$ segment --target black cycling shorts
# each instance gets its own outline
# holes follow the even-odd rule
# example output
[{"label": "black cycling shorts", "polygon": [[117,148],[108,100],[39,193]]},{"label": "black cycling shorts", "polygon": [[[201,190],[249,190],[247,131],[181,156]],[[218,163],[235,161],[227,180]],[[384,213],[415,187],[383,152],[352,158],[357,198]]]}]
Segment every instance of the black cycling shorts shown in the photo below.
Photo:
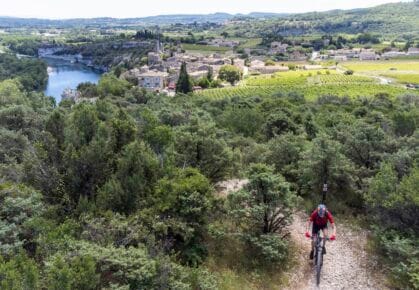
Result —
[{"label": "black cycling shorts", "polygon": [[323,225],[318,225],[313,223],[312,230],[312,235],[318,234],[317,233],[321,230],[329,228],[327,226],[327,224]]}]

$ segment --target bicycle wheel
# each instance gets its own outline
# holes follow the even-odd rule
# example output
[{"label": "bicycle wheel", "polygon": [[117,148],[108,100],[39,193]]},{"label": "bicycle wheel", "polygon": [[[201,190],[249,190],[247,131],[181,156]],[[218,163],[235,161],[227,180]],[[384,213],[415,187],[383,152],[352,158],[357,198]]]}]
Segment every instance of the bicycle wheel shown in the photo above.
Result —
[{"label": "bicycle wheel", "polygon": [[315,264],[316,270],[316,279],[317,287],[320,283],[320,278],[323,259],[322,249],[319,247],[316,252],[316,266]]}]

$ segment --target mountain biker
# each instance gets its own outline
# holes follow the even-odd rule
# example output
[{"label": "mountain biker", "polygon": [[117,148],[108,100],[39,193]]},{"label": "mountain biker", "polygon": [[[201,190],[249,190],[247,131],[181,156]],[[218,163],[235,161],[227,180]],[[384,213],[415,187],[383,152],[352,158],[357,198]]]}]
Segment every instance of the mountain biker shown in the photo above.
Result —
[{"label": "mountain biker", "polygon": [[[336,228],[332,214],[327,209],[324,204],[319,204],[317,208],[312,213],[307,221],[306,230],[305,236],[309,238],[311,237],[309,230],[311,223],[313,224],[312,229],[312,237],[313,235],[312,243],[312,247],[309,258],[313,259],[315,243],[315,237],[317,233],[321,230],[323,231],[323,236],[326,237],[328,236],[328,222],[330,222],[334,233],[330,236],[330,240],[336,240]],[[326,254],[325,244],[326,240],[325,238],[323,246],[323,253]]]}]

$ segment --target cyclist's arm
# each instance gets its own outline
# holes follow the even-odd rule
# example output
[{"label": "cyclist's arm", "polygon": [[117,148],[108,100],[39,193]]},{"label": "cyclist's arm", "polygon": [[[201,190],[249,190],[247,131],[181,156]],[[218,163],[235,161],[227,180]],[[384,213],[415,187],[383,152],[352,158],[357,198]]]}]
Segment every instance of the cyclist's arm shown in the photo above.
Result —
[{"label": "cyclist's arm", "polygon": [[333,229],[333,234],[331,235],[336,236],[336,227],[334,221],[332,224],[331,222],[332,231]]},{"label": "cyclist's arm", "polygon": [[334,221],[334,219],[331,213],[329,211],[328,214],[328,219],[332,228],[333,232],[333,234],[331,235],[336,236],[336,227]]},{"label": "cyclist's arm", "polygon": [[311,218],[309,218],[306,224],[306,232],[309,232],[310,227],[312,223],[313,222],[309,219]]}]

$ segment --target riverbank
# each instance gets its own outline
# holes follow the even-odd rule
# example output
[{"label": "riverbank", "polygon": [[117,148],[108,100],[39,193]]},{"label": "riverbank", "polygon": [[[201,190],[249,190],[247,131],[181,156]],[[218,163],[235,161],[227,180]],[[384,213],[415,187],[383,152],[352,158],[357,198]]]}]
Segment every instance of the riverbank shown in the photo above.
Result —
[{"label": "riverbank", "polygon": [[76,89],[79,84],[85,82],[97,83],[101,76],[102,72],[99,71],[80,63],[71,62],[67,60],[60,58],[42,58],[48,65],[48,82],[46,90],[44,92],[46,95],[54,97],[57,103],[61,102],[62,97],[62,93],[66,90],[70,89],[72,90]]},{"label": "riverbank", "polygon": [[105,66],[94,65],[92,60],[87,58],[84,58],[80,55],[54,55],[50,54],[52,55],[39,55],[38,57],[47,61],[48,62],[47,60],[53,60],[71,63],[72,64],[80,64],[90,68],[100,73],[104,73],[109,71],[109,68]]}]

